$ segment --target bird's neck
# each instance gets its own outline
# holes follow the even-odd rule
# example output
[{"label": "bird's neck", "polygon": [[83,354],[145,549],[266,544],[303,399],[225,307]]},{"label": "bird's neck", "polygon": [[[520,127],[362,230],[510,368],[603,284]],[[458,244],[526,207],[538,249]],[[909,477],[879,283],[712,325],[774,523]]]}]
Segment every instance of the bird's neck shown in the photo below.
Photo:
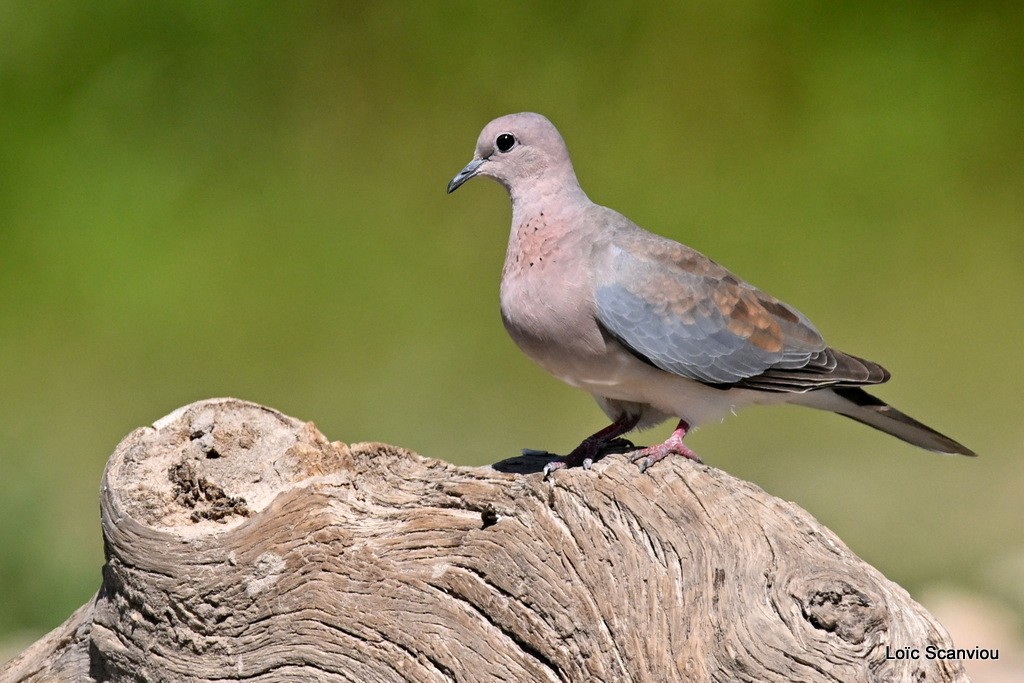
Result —
[{"label": "bird's neck", "polygon": [[576,212],[591,204],[589,199],[580,186],[572,170],[562,178],[545,177],[530,183],[517,183],[515,188],[509,188],[512,207],[512,223],[514,231],[516,226],[522,226],[528,223],[539,225],[551,224],[553,220],[559,222],[569,218],[568,213]]},{"label": "bird's neck", "polygon": [[[595,236],[590,233],[591,223],[585,220],[585,214],[594,206],[573,177],[572,182],[560,183],[535,184],[526,192],[512,194],[512,222],[502,281],[503,292],[513,286],[529,286],[523,283],[541,283],[563,259],[582,250]],[[547,186],[547,191],[538,191],[541,186]]]}]

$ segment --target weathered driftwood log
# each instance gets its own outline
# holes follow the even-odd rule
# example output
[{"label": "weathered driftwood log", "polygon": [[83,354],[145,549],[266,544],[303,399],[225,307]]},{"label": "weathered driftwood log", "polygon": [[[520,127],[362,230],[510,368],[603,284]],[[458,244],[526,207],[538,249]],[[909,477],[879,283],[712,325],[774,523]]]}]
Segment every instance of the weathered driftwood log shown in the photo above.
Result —
[{"label": "weathered driftwood log", "polygon": [[543,482],[536,462],[524,457],[482,468],[457,467],[386,445],[329,443],[314,426],[251,403],[224,399],[195,403],[127,436],[111,457],[102,480],[101,514],[107,560],[97,596],[0,672],[5,681],[663,681],[966,681],[960,666],[939,661],[886,659],[886,648],[951,646],[944,630],[900,588],[867,565],[803,510],[714,468],[671,457],[642,475],[621,456],[610,455],[590,470],[561,471]]}]

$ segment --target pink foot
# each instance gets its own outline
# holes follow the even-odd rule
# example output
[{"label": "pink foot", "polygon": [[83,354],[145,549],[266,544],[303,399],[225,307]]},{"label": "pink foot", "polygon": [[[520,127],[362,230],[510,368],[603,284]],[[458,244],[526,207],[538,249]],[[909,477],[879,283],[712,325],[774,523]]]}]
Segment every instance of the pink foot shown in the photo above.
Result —
[{"label": "pink foot", "polygon": [[639,420],[639,416],[622,415],[615,422],[585,439],[568,455],[556,458],[545,465],[543,469],[543,479],[547,478],[551,472],[561,469],[579,466],[589,469],[595,459],[599,457],[603,449],[623,434],[634,428]]},{"label": "pink foot", "polygon": [[669,438],[662,443],[638,450],[630,454],[630,461],[637,463],[641,473],[645,472],[650,466],[672,454],[680,455],[695,462],[700,463],[700,458],[683,443],[683,438],[686,434],[689,426],[686,422],[681,420]]}]

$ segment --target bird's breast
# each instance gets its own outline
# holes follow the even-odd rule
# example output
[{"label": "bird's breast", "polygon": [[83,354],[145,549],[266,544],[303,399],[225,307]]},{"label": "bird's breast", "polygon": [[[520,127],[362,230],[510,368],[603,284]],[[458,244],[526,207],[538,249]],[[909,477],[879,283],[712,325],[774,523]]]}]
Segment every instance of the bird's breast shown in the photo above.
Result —
[{"label": "bird's breast", "polygon": [[524,353],[551,373],[572,384],[576,366],[592,362],[604,352],[604,341],[595,321],[592,288],[580,258],[557,241],[538,235],[510,245],[501,282],[500,294],[502,319],[508,333]]}]

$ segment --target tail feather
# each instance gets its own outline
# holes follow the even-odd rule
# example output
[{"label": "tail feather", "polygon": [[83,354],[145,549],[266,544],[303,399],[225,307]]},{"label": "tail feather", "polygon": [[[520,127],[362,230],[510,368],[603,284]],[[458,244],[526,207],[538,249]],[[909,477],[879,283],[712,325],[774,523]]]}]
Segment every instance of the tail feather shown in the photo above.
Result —
[{"label": "tail feather", "polygon": [[884,432],[911,444],[936,453],[976,456],[977,454],[963,445],[905,414],[858,387],[835,387],[830,390],[818,391],[813,394],[832,394],[839,397],[842,401],[830,400],[812,403],[811,405],[832,411]]}]

